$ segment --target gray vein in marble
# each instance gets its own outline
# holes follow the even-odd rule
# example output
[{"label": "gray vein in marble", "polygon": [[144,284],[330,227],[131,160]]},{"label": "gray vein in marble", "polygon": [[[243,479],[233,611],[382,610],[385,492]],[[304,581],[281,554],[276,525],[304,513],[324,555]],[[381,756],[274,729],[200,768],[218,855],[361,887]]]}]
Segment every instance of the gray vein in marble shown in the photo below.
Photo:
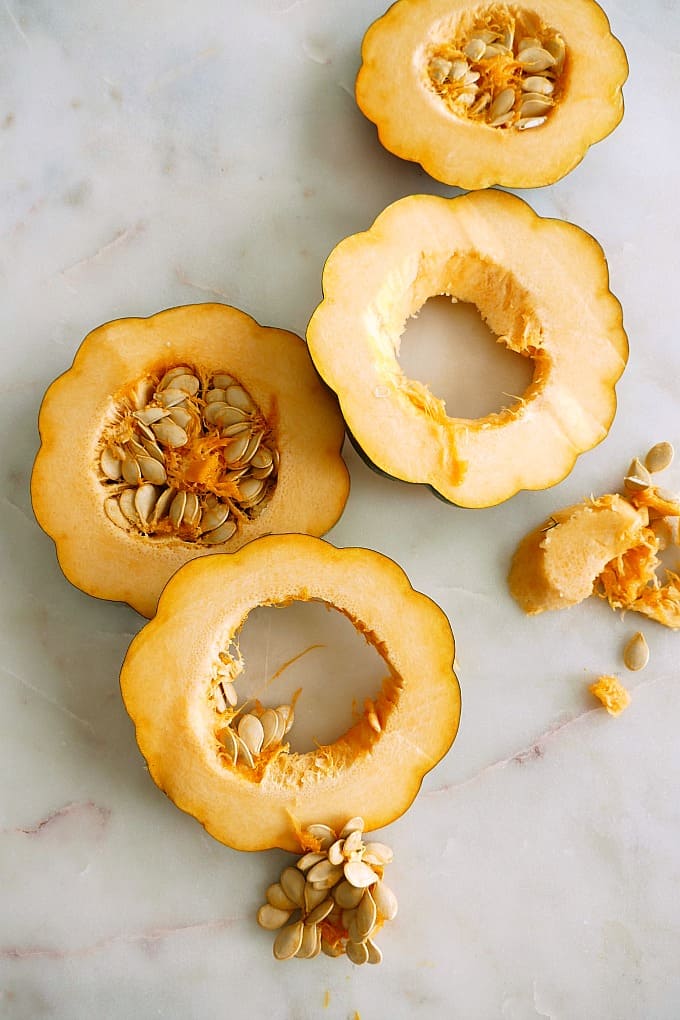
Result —
[{"label": "gray vein in marble", "polygon": [[[564,718],[554,723],[544,731],[527,746],[504,758],[493,761],[466,779],[459,782],[446,784],[432,790],[427,791],[422,795],[428,797],[455,791],[471,785],[491,772],[495,772],[513,764],[523,765],[533,760],[542,758],[545,753],[545,744],[564,730],[574,724],[594,715],[600,715],[604,710],[602,705],[594,707]],[[671,678],[669,674],[655,677],[640,682],[634,687],[628,689],[632,696],[643,688],[650,687]]]},{"label": "gray vein in marble", "polygon": [[233,295],[229,295],[215,286],[204,284],[189,278],[182,266],[176,266],[175,273],[177,279],[182,285],[190,287],[202,292],[215,295],[230,302],[233,301]]},{"label": "gray vein in marble", "polygon": [[62,277],[67,277],[77,270],[99,259],[114,249],[127,242],[136,238],[146,229],[146,225],[145,221],[141,220],[131,226],[126,227],[116,232],[113,238],[101,246],[94,252],[80,259],[61,270],[58,275]]},{"label": "gray vein in marble", "polygon": [[8,16],[14,27],[17,33],[22,40],[26,47],[30,50],[31,46],[30,40],[22,28],[18,20],[10,7],[9,0],[4,0],[4,6]]},{"label": "gray vein in marble", "polygon": [[44,691],[32,684],[25,678],[17,674],[10,670],[5,666],[0,666],[0,671],[7,676],[15,680],[21,685],[42,699],[62,713],[76,722],[88,731],[92,736],[96,736],[95,731],[90,721],[79,716],[57,700],[53,699]]},{"label": "gray vein in marble", "polygon": [[61,950],[56,948],[37,945],[21,947],[11,947],[0,948],[0,959],[19,961],[40,959],[59,960],[88,957],[122,944],[145,944],[156,943],[178,935],[208,932],[222,932],[236,924],[248,919],[246,914],[209,921],[201,921],[173,927],[155,928],[145,931],[119,934],[106,937],[90,945]]},{"label": "gray vein in marble", "polygon": [[100,806],[91,801],[71,802],[53,811],[34,825],[29,827],[23,827],[7,828],[0,830],[0,835],[14,835],[37,836],[42,834],[56,821],[74,816],[81,820],[83,813],[94,814],[101,828],[105,827],[111,815],[111,810]]}]

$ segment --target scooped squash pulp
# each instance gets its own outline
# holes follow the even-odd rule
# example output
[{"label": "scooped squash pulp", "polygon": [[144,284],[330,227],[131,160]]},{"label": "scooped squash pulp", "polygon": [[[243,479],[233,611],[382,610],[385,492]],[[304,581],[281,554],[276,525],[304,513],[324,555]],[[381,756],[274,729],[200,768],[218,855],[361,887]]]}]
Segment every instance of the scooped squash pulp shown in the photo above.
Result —
[{"label": "scooped squash pulp", "polygon": [[[616,411],[615,386],[628,358],[620,304],[609,291],[606,259],[596,240],[572,224],[538,217],[522,200],[503,192],[486,191],[449,199],[427,196],[408,196],[387,208],[368,231],[344,239],[329,256],[323,274],[324,298],[312,317],[307,332],[309,350],[320,374],[337,394],[349,429],[371,462],[393,477],[427,484],[451,502],[468,507],[485,507],[504,501],[520,489],[543,489],[561,480],[572,468],[577,456],[605,438]],[[532,360],[535,374],[528,390],[504,410],[476,420],[455,417],[424,383],[405,377],[398,360],[400,340],[408,319],[434,294],[475,304],[491,330],[512,350]]]},{"label": "scooped squash pulp", "polygon": [[350,482],[340,454],[345,428],[335,400],[319,380],[303,342],[292,333],[260,325],[247,314],[226,305],[204,304],[173,308],[151,317],[116,320],[93,331],[83,342],[70,369],[50,386],[40,412],[41,445],[32,474],[32,502],[38,522],[55,541],[61,568],[72,583],[97,597],[125,601],[145,615],[153,615],[162,587],[175,570],[190,559],[219,550],[228,552],[265,533],[295,531],[323,534],[336,522],[344,507]]},{"label": "scooped squash pulp", "polygon": [[[299,848],[299,831],[320,820],[335,828],[360,811],[368,831],[385,825],[403,813],[414,799],[423,777],[448,750],[456,734],[460,711],[459,687],[453,670],[454,644],[450,626],[443,612],[427,597],[413,590],[401,568],[381,554],[362,549],[337,549],[319,539],[297,535],[261,537],[230,556],[217,555],[193,561],[173,576],[161,597],[156,615],[132,642],[120,674],[123,698],[136,727],[137,740],[155,781],[179,807],[195,816],[215,838],[237,849]],[[283,605],[294,600],[320,600],[345,614],[385,659],[386,680],[354,725],[333,744],[318,746],[306,754],[291,753],[279,739],[250,762],[240,755],[235,762],[227,755],[224,732],[243,706],[227,707],[215,693],[220,671],[232,661],[236,690],[242,663],[236,650],[239,632],[250,611],[261,605]]]},{"label": "scooped squash pulp", "polygon": [[550,184],[565,175],[582,159],[589,146],[612,132],[623,116],[622,88],[628,73],[625,51],[612,35],[605,14],[593,0],[533,0],[530,5],[480,2],[476,0],[399,0],[367,31],[362,48],[363,62],[356,83],[356,101],[366,116],[376,124],[381,143],[397,156],[418,162],[436,179],[473,190],[497,183],[512,187],[532,187]]}]

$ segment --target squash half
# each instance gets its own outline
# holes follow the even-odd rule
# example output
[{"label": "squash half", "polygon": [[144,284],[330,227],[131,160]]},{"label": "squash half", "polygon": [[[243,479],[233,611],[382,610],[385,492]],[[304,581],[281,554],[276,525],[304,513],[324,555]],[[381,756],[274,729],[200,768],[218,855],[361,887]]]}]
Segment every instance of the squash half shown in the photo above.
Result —
[{"label": "squash half", "polygon": [[497,184],[521,188],[547,185],[563,177],[580,162],[589,146],[605,137],[617,126],[623,115],[622,87],[629,72],[625,52],[611,32],[606,15],[594,0],[533,0],[529,6],[462,0],[398,0],[365,34],[362,51],[363,63],[356,82],[356,101],[365,115],[376,124],[382,145],[397,156],[420,163],[433,178],[471,190]]},{"label": "squash half", "polygon": [[[107,323],[86,336],[71,367],[48,388],[38,419],[42,443],[34,467],[31,486],[34,512],[41,526],[54,539],[61,568],[72,584],[97,597],[126,602],[146,616],[153,615],[161,589],[173,573],[190,559],[217,551],[230,551],[265,533],[295,531],[324,534],[341,515],[349,490],[348,472],[340,454],[345,428],[335,399],[318,378],[302,340],[290,332],[261,326],[247,314],[224,304],[199,304],[168,309],[149,318],[128,318]],[[233,398],[247,409],[230,408],[226,420],[210,416],[207,401],[219,391],[209,388],[227,373],[233,377]],[[176,390],[171,380],[163,391],[162,380],[183,369],[190,374],[176,381],[196,394]],[[236,456],[247,443],[237,431],[253,429],[256,437],[240,462]],[[244,479],[254,463],[265,465],[253,476],[243,492]],[[146,448],[159,457],[159,445],[165,460],[161,469]],[[247,459],[259,439],[260,460]],[[171,431],[162,444],[158,425]]]},{"label": "squash half", "polygon": [[[616,409],[615,385],[625,367],[628,351],[620,304],[609,291],[607,262],[597,241],[573,224],[538,217],[522,200],[503,192],[491,190],[449,199],[430,196],[408,196],[387,208],[368,231],[342,240],[328,258],[323,275],[323,297],[306,330],[309,349],[318,371],[337,395],[349,429],[369,460],[381,470],[399,479],[428,484],[448,501],[467,507],[486,507],[502,502],[521,489],[544,489],[568,475],[578,455],[606,437]],[[524,394],[504,410],[475,420],[454,417],[424,383],[405,377],[397,357],[406,322],[435,294],[475,304],[491,330],[512,350],[534,361],[534,379]]]},{"label": "squash half", "polygon": [[[122,695],[136,727],[137,741],[157,785],[181,808],[196,817],[215,838],[237,849],[254,850],[276,847],[299,852],[298,830],[320,821],[340,829],[348,817],[361,813],[368,831],[389,823],[406,810],[418,792],[423,776],[444,756],[456,735],[460,712],[460,690],[453,670],[454,640],[446,615],[427,597],[413,590],[402,569],[383,555],[364,549],[337,549],[322,540],[304,535],[262,537],[230,556],[218,555],[191,562],[172,578],[161,597],[157,613],[132,642],[121,671]],[[253,765],[226,760],[218,735],[232,712],[216,706],[213,691],[216,662],[225,662],[250,611],[260,605],[284,605],[293,600],[320,600],[345,614],[384,658],[387,676],[370,709],[337,741],[302,754],[287,752],[286,744],[265,752]]]}]

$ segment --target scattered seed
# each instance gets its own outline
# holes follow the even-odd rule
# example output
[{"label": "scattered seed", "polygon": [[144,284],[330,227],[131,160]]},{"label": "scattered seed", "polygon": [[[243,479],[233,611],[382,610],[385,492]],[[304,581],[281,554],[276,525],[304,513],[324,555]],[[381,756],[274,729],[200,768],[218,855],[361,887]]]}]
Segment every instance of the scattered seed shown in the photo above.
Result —
[{"label": "scattered seed", "polygon": [[364,819],[359,816],[356,816],[349,820],[344,826],[338,836],[342,838],[349,836],[351,832],[358,831],[363,832],[365,826]]},{"label": "scattered seed", "polygon": [[305,913],[309,914],[321,903],[325,902],[328,897],[328,891],[325,889],[315,889],[312,883],[306,882],[303,895],[303,904]]},{"label": "scattered seed", "polygon": [[339,839],[335,842],[334,842],[328,850],[328,859],[333,865],[338,866],[342,864],[344,860],[343,849],[344,843],[344,839]]},{"label": "scattered seed", "polygon": [[302,937],[300,945],[295,955],[299,958],[311,958],[316,955],[317,935],[317,929],[315,924],[304,923]]},{"label": "scattered seed", "polygon": [[356,910],[355,918],[354,922],[359,939],[363,940],[369,936],[375,926],[377,919],[377,908],[369,890],[367,888]]},{"label": "scattered seed", "polygon": [[344,858],[349,858],[363,848],[362,836],[363,834],[361,830],[357,829],[350,833],[344,841],[342,851]]},{"label": "scattered seed", "polygon": [[393,861],[393,850],[387,845],[380,842],[373,841],[366,843],[363,856],[363,860],[370,864],[384,865]]},{"label": "scattered seed", "polygon": [[313,866],[307,874],[307,880],[316,885],[325,884],[329,882],[334,885],[343,878],[343,867],[340,865],[333,865],[329,859],[325,858]]},{"label": "scattered seed", "polygon": [[310,851],[302,856],[297,862],[296,866],[300,871],[305,872],[320,862],[326,859],[326,854],[322,852]]},{"label": "scattered seed", "polygon": [[674,448],[669,442],[661,442],[654,445],[647,453],[645,459],[645,465],[648,471],[653,474],[660,472],[669,467],[673,460],[674,456]]},{"label": "scattered seed", "polygon": [[365,944],[368,951],[368,963],[373,965],[382,963],[383,955],[379,947],[368,937]]},{"label": "scattered seed", "polygon": [[351,962],[357,965],[362,965],[368,962],[369,954],[366,945],[362,942],[356,942],[348,941],[346,949],[346,955]]},{"label": "scattered seed", "polygon": [[335,904],[332,898],[328,897],[320,903],[311,911],[306,915],[306,924],[317,924],[324,920],[331,912],[334,908]]},{"label": "scattered seed", "polygon": [[376,905],[379,915],[386,920],[393,920],[397,913],[398,909],[398,905],[396,897],[392,890],[387,886],[383,880],[379,879],[376,883],[372,890],[372,896]]},{"label": "scattered seed", "polygon": [[327,849],[336,838],[335,833],[329,826],[322,823],[314,823],[306,827],[306,831],[310,836],[319,841],[321,849]]},{"label": "scattered seed", "polygon": [[357,908],[363,897],[365,890],[354,886],[345,880],[338,884],[334,890],[333,895],[336,903],[343,909],[353,909]]},{"label": "scattered seed", "polygon": [[357,888],[366,888],[376,882],[377,875],[369,865],[360,860],[352,860],[345,863],[344,868],[344,877],[349,883]]},{"label": "scattered seed", "polygon": [[641,632],[637,632],[629,641],[625,647],[623,656],[626,667],[632,671],[637,671],[645,668],[648,663],[650,654],[648,645],[644,636]]}]

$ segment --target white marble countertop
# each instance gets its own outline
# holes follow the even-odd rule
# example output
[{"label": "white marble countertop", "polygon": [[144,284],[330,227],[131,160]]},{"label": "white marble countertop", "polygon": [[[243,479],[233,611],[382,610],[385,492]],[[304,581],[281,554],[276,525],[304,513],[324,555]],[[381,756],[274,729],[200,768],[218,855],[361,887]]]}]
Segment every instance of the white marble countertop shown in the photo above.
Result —
[{"label": "white marble countertop", "polygon": [[[400,898],[400,914],[380,938],[386,961],[376,969],[325,958],[277,965],[253,914],[286,855],[237,853],[218,844],[160,793],[148,777],[118,692],[119,663],[143,620],[127,607],[94,600],[69,586],[31,512],[28,483],[37,444],[36,413],[48,383],[68,367],[83,335],[105,320],[202,300],[224,301],[301,335],[319,298],[322,261],[340,237],[367,227],[387,203],[410,192],[455,193],[383,151],[352,98],[361,36],[384,8],[382,0],[194,0],[90,0],[4,0],[0,5],[0,279],[2,283],[2,627],[0,710],[0,1016],[10,1020],[234,1016],[292,1020],[462,1017],[468,1020],[675,1020],[680,1014],[680,776],[678,636],[651,622],[620,618],[599,602],[529,620],[511,601],[504,582],[517,538],[554,509],[618,485],[629,459],[662,438],[680,444],[680,289],[677,282],[677,96],[680,83],[680,10],[665,0],[608,0],[604,5],[631,64],[623,124],[561,183],[524,196],[538,212],[574,221],[597,237],[608,255],[613,290],[622,303],[632,350],[611,434],[553,491],[520,495],[493,510],[465,511],[444,505],[425,491],[373,475],[348,446],[352,491],[345,514],[329,536],[338,545],[363,544],[391,555],[448,614],[456,634],[464,710],[459,738],[406,815],[383,832],[396,851],[391,881]],[[639,627],[648,637],[652,659],[644,673],[626,675],[633,704],[619,719],[611,719],[586,692],[598,672],[621,671],[621,645]],[[666,484],[680,484],[677,463]]]}]

